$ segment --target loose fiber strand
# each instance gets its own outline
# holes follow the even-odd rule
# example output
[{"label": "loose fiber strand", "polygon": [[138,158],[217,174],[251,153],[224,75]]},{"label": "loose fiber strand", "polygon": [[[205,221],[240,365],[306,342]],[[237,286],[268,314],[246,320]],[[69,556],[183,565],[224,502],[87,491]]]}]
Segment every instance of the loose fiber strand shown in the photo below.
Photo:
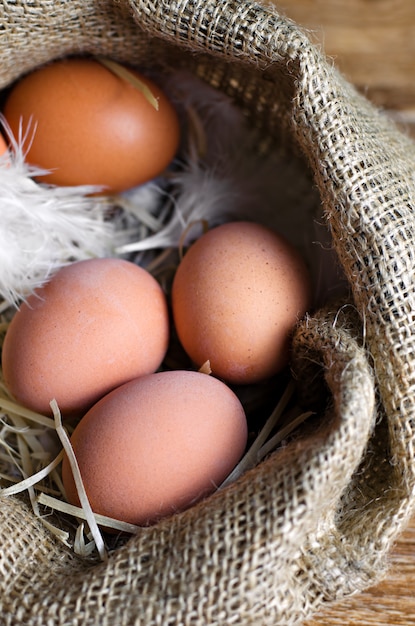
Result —
[{"label": "loose fiber strand", "polygon": [[79,498],[88,524],[95,541],[99,556],[104,562],[107,558],[107,555],[102,535],[96,521],[87,496],[80,472],[76,457],[73,450],[70,440],[62,424],[60,411],[57,403],[54,398],[50,404],[55,419],[56,431],[67,455],[68,459],[73,475]]}]

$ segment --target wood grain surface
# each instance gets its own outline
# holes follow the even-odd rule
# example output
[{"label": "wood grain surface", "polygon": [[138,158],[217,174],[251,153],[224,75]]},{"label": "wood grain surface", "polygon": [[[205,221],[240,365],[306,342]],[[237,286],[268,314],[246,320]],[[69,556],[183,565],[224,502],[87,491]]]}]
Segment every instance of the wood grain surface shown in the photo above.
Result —
[{"label": "wood grain surface", "polygon": [[306,28],[312,41],[318,43],[347,78],[353,83],[373,102],[407,124],[409,133],[415,135],[415,0],[272,0],[279,10]]},{"label": "wood grain surface", "polygon": [[[415,138],[415,0],[272,0],[280,12],[293,19],[308,30],[312,40],[320,45],[333,62],[352,83],[372,101],[401,123],[406,131]],[[415,517],[390,554],[390,571],[383,582],[370,590],[353,596],[344,601],[326,608],[308,622],[306,626],[415,626]]]}]

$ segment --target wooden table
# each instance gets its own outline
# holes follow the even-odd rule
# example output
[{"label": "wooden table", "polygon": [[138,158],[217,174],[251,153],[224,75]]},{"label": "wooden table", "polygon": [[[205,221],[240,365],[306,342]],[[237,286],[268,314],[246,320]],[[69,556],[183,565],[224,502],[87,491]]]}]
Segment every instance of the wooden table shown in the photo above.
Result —
[{"label": "wooden table", "polygon": [[[372,101],[402,123],[409,134],[415,138],[415,0],[272,0],[280,11],[310,30],[310,38],[321,45],[326,53],[349,80],[357,86]],[[354,596],[323,611],[307,622],[307,626],[415,626],[415,518],[393,549],[391,556],[391,569],[385,581],[364,593]]]},{"label": "wooden table", "polygon": [[376,104],[396,114],[400,113],[404,119],[415,126],[415,0],[272,0],[280,12],[288,16],[307,29],[312,40],[322,46],[325,52],[344,75],[372,100]]}]

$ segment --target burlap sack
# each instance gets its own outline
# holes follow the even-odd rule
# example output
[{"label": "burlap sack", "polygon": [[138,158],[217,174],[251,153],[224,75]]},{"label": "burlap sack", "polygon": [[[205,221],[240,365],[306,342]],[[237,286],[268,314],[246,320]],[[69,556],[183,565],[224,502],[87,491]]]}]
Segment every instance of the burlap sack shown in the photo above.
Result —
[{"label": "burlap sack", "polygon": [[298,625],[324,603],[372,585],[384,571],[389,547],[412,511],[414,499],[414,353],[413,324],[414,296],[413,207],[415,152],[414,145],[349,86],[297,26],[275,12],[249,0],[71,0],[32,0],[24,2],[0,3],[0,85],[4,88],[21,74],[54,57],[81,52],[106,54],[118,60],[162,66],[165,70],[186,67],[234,98],[260,132],[267,147],[301,155],[314,177],[337,252],[351,287],[351,301],[320,312],[300,326],[294,344],[293,370],[305,404],[319,412],[319,428],[307,427],[301,437],[286,445],[238,481],[189,510],[139,532],[102,563],[89,563],[71,554],[49,534],[20,498],[1,498],[0,624],[26,625],[198,625]]}]

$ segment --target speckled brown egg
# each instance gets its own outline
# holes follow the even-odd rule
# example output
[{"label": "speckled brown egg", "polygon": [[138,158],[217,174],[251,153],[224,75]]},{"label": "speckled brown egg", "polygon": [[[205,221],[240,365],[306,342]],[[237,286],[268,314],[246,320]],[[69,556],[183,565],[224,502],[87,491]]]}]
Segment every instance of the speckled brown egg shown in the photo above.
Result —
[{"label": "speckled brown egg", "polygon": [[38,412],[50,414],[50,401],[55,398],[63,414],[74,415],[84,412],[101,397],[115,387],[133,378],[155,371],[163,360],[169,341],[169,319],[165,295],[157,281],[145,270],[130,262],[118,259],[108,258],[80,261],[60,269],[45,286],[29,297],[14,316],[5,337],[2,355],[3,378],[9,390],[20,403]]},{"label": "speckled brown egg", "polygon": [[178,336],[186,352],[198,366],[209,359],[213,373],[230,383],[243,384],[255,383],[270,377],[285,367],[289,359],[290,339],[294,327],[310,306],[311,298],[310,276],[304,262],[294,247],[279,234],[261,225],[249,222],[231,222],[212,229],[198,239],[186,253],[176,272],[172,289],[172,304],[174,320]]},{"label": "speckled brown egg", "polygon": [[40,181],[60,185],[103,185],[107,192],[117,192],[139,185],[161,174],[173,158],[178,147],[180,130],[176,111],[160,88],[145,76],[134,72],[145,89],[141,90],[96,60],[87,58],[69,58],[50,63],[21,78],[12,88],[4,106],[4,115],[15,137],[26,134],[25,149],[27,162],[51,171]]},{"label": "speckled brown egg", "polygon": [[0,134],[0,156],[4,155],[7,152],[8,148],[7,144],[2,134]]},{"label": "speckled brown egg", "polygon": [[[227,476],[242,456],[247,442],[247,426],[244,410],[235,394],[222,382],[206,374],[180,370],[155,373],[129,382],[105,396],[83,417],[73,432],[71,443],[76,456],[88,499],[94,512],[127,522],[140,525],[153,523],[164,517],[185,509],[213,492]],[[63,481],[69,502],[78,505],[79,499],[68,460],[65,456],[62,469]]]}]

